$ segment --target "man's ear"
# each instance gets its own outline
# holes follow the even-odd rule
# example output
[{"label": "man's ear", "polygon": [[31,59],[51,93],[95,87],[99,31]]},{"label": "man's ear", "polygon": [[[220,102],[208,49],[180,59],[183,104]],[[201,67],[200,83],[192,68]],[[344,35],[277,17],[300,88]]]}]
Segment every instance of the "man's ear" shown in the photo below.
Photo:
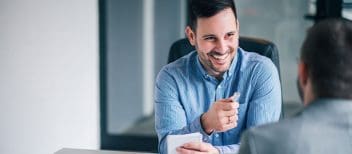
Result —
[{"label": "man's ear", "polygon": [[196,40],[195,35],[195,31],[194,33],[190,26],[187,26],[185,30],[186,35],[189,41],[192,46],[195,46],[195,42]]},{"label": "man's ear", "polygon": [[303,88],[307,85],[308,79],[308,70],[307,66],[304,62],[300,61],[300,63],[298,65],[298,73],[299,83],[302,88]]}]

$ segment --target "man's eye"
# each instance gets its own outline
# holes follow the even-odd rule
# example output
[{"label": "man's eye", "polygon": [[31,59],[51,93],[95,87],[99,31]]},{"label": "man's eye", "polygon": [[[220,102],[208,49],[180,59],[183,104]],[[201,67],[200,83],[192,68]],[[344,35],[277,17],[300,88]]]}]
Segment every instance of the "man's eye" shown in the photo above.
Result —
[{"label": "man's eye", "polygon": [[213,37],[206,37],[205,40],[207,40],[212,41],[216,39]]},{"label": "man's eye", "polygon": [[234,33],[228,33],[227,36],[230,36],[228,37],[235,35]]}]

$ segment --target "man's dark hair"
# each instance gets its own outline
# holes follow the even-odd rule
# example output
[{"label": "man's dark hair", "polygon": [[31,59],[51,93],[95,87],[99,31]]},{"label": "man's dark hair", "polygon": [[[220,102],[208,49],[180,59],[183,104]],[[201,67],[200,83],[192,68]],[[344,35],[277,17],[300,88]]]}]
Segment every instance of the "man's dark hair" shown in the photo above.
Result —
[{"label": "man's dark hair", "polygon": [[197,26],[197,19],[206,17],[204,18],[210,17],[215,15],[219,12],[225,9],[230,8],[231,8],[234,13],[235,18],[237,19],[237,15],[236,8],[234,0],[189,0],[188,6],[189,16],[189,26],[193,29],[191,30],[195,30]]},{"label": "man's dark hair", "polygon": [[309,78],[311,77],[314,95],[318,98],[331,98],[352,99],[352,22],[344,19],[327,19],[319,22],[309,29],[308,34],[302,47],[301,54],[301,60],[307,65]]}]

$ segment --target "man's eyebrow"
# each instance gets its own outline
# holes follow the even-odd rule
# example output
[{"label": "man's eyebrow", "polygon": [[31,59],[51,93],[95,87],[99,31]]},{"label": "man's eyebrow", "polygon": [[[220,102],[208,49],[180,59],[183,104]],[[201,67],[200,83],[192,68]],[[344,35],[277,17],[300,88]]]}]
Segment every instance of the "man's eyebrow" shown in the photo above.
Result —
[{"label": "man's eyebrow", "polygon": [[235,30],[227,32],[227,34],[230,33],[236,33],[238,31]]}]

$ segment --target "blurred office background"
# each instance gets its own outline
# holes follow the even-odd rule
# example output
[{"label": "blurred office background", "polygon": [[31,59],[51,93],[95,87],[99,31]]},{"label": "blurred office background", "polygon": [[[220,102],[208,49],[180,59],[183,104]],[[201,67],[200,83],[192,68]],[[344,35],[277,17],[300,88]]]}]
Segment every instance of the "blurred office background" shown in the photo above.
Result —
[{"label": "blurred office background", "polygon": [[[0,137],[0,153],[23,154],[43,154],[52,153],[64,147],[90,149],[112,149],[121,150],[156,151],[157,138],[154,129],[153,104],[153,88],[155,78],[158,72],[166,63],[170,45],[175,41],[184,37],[184,29],[187,17],[186,8],[187,0],[30,0],[0,0]],[[285,116],[290,116],[302,107],[296,89],[296,60],[305,35],[306,29],[314,23],[316,11],[316,0],[236,0],[240,25],[240,35],[267,39],[275,43],[279,51]],[[350,18],[350,5],[352,1],[344,0],[342,15]]]}]

